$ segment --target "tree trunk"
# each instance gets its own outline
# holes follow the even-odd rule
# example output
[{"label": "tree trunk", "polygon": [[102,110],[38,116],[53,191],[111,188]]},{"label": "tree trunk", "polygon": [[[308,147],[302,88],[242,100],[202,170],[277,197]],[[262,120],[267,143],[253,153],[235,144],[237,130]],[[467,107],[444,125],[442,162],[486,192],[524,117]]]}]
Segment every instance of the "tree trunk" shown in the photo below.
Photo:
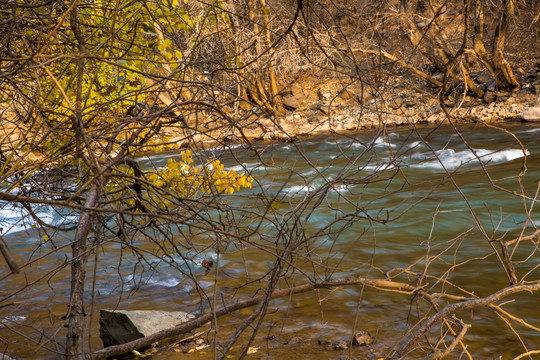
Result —
[{"label": "tree trunk", "polygon": [[[447,72],[447,65],[452,57],[452,54],[449,48],[442,42],[426,34],[427,30],[421,30],[417,25],[410,12],[408,0],[401,0],[400,5],[400,19],[401,25],[407,37],[415,49],[416,49],[430,61],[436,68],[442,72]],[[435,13],[435,17],[439,16]]]},{"label": "tree trunk", "polygon": [[[83,338],[85,325],[84,300],[85,266],[87,258],[87,252],[86,243],[88,235],[92,226],[93,212],[85,209],[81,212],[75,236],[72,245],[71,282],[70,301],[66,317],[68,324],[65,355],[69,359],[85,359]],[[83,146],[88,144],[85,137],[82,115],[82,87],[84,71],[84,57],[76,60],[78,71],[77,75],[76,106],[73,110],[74,115],[72,119],[76,137],[76,157],[83,157]],[[78,44],[79,55],[87,54],[83,30],[81,31],[76,8],[70,13],[70,25]],[[101,187],[97,177],[90,189],[88,196],[85,202],[85,207],[92,208],[97,205]],[[90,164],[98,165],[90,152]]]},{"label": "tree trunk", "polygon": [[[92,227],[92,223],[94,212],[88,209],[81,212],[74,240],[72,246],[71,283],[71,295],[69,307],[66,317],[68,321],[68,327],[66,345],[66,357],[71,360],[75,359],[80,360],[85,359],[83,338],[85,325],[84,296],[84,286],[86,273],[85,268],[88,256],[87,247],[87,237]],[[90,208],[95,207],[98,203],[101,191],[101,185],[97,179],[92,186],[85,202],[85,207]]]},{"label": "tree trunk", "polygon": [[[281,104],[278,100],[277,93],[278,95],[278,88],[275,73],[274,58],[271,56],[269,60],[268,70],[269,76],[270,100],[272,104],[277,110],[281,110]],[[268,6],[265,0],[259,0],[260,6],[261,18],[261,22],[264,28],[264,40],[266,48],[269,49],[272,45],[270,29],[270,22],[268,16],[269,11]]]},{"label": "tree trunk", "polygon": [[503,11],[495,32],[495,36],[491,54],[486,50],[483,33],[484,31],[484,12],[482,0],[475,0],[475,32],[473,38],[473,50],[475,55],[478,59],[486,68],[490,73],[494,79],[499,89],[504,90],[512,90],[518,87],[519,83],[516,78],[510,66],[504,56],[504,45],[509,25],[514,13],[514,0],[505,0]]},{"label": "tree trunk", "polygon": [[[408,0],[401,0],[400,5],[400,19],[401,25],[413,47],[419,51],[424,56],[440,71],[446,74],[450,78],[456,78],[459,73],[458,67],[455,66],[458,62],[460,54],[452,50],[447,43],[447,39],[442,28],[435,26],[441,11],[445,4],[438,8],[433,10],[433,17],[430,22],[430,26],[435,27],[440,38],[435,37],[427,34],[428,29],[420,29],[411,15]],[[461,68],[464,81],[469,89],[478,97],[482,97],[484,92],[474,84],[474,82],[470,76],[468,66],[463,62]],[[465,17],[464,25],[467,32],[468,22],[467,17]]]}]

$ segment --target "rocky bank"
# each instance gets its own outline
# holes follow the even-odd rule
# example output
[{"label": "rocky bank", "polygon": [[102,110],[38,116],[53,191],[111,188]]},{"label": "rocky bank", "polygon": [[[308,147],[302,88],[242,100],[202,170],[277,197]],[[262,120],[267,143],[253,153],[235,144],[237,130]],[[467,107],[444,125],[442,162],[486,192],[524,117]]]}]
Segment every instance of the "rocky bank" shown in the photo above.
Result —
[{"label": "rocky bank", "polygon": [[198,143],[215,144],[238,143],[255,140],[266,141],[290,141],[298,137],[337,132],[353,132],[365,129],[387,128],[399,126],[423,124],[437,124],[448,122],[449,117],[455,122],[488,123],[510,121],[540,121],[540,61],[528,75],[524,77],[521,88],[511,93],[497,91],[494,83],[486,82],[484,98],[478,99],[459,93],[452,93],[440,98],[434,90],[426,86],[414,86],[405,78],[397,78],[389,84],[372,87],[360,83],[348,85],[342,80],[333,78],[298,81],[291,85],[282,94],[283,110],[270,115],[255,108],[235,109],[227,106],[223,109],[231,119],[209,119],[204,131],[170,129],[165,131],[172,141],[182,147],[193,141]]}]

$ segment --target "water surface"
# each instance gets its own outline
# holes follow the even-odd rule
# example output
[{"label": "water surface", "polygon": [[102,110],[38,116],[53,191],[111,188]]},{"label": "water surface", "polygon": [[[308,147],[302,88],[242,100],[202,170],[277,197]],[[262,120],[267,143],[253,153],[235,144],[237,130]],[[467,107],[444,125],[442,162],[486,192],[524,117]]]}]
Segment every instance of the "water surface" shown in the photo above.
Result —
[{"label": "water surface", "polygon": [[[530,201],[514,193],[534,198],[540,176],[540,129],[536,125],[515,123],[503,126],[520,140],[523,147],[505,132],[478,125],[459,126],[463,139],[450,127],[405,128],[341,135],[335,134],[299,139],[293,143],[261,144],[255,147],[216,148],[196,154],[203,161],[209,157],[220,158],[227,168],[252,175],[256,181],[252,189],[240,191],[222,200],[235,211],[208,209],[201,216],[223,219],[223,232],[218,236],[180,224],[170,235],[180,240],[188,234],[193,247],[156,256],[155,245],[141,240],[135,247],[147,252],[144,259],[117,241],[101,244],[97,263],[90,260],[87,294],[93,293],[93,308],[88,305],[87,312],[94,311],[91,331],[93,348],[100,348],[96,311],[103,308],[180,310],[196,312],[207,309],[215,291],[225,301],[253,295],[266,286],[266,280],[257,281],[272,268],[275,249],[286,244],[284,239],[294,237],[298,243],[280,287],[292,286],[315,280],[338,278],[359,273],[367,277],[382,278],[423,286],[428,291],[483,297],[509,284],[493,252],[498,240],[508,241],[520,235],[533,233],[540,219]],[[34,355],[31,343],[8,329],[23,331],[50,351],[59,348],[55,341],[62,341],[62,320],[69,297],[69,240],[73,233],[56,234],[54,244],[66,250],[52,251],[22,207],[3,203],[0,220],[6,240],[21,262],[32,261],[23,274],[2,277],[2,296],[20,291],[3,302],[15,304],[0,308],[3,326],[0,336],[17,343],[8,345],[6,353],[28,358],[45,356],[45,351]],[[344,337],[355,329],[369,331],[379,343],[393,345],[420,316],[428,315],[428,304],[414,296],[352,286],[335,291],[323,290],[272,301],[270,314],[261,332],[264,336],[285,337],[316,337],[326,325]],[[506,358],[525,351],[513,331],[489,309],[480,309],[455,315],[472,326],[465,339],[474,358],[487,359],[496,354]],[[536,281],[539,277],[536,243],[524,241],[513,252],[518,280]],[[515,316],[526,318],[532,325],[540,327],[537,295],[522,294],[504,308]],[[78,221],[76,216],[41,206],[33,210],[41,219],[52,224]],[[222,343],[248,309],[218,321]],[[532,349],[540,342],[540,334],[514,323],[525,345]],[[165,166],[167,159],[178,155],[164,155],[137,159],[144,168]],[[244,230],[245,238],[226,239],[231,222]],[[203,260],[212,260],[220,270],[204,271]]]}]

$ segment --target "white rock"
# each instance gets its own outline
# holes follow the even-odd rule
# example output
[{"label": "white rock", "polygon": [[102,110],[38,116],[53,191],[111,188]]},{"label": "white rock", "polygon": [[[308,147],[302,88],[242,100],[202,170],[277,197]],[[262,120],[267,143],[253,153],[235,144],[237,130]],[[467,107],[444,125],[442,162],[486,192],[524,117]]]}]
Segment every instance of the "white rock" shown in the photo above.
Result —
[{"label": "white rock", "polygon": [[521,118],[525,121],[537,122],[540,121],[540,106],[536,107],[535,105],[534,107],[530,107],[524,110],[524,111],[521,116]]}]

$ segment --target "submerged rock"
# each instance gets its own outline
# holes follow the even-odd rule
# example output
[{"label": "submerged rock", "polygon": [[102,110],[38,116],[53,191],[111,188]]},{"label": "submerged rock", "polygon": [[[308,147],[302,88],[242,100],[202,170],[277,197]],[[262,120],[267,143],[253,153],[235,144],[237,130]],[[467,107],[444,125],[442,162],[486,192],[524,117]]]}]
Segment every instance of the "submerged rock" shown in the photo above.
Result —
[{"label": "submerged rock", "polygon": [[348,344],[345,338],[341,338],[322,336],[324,337],[319,338],[318,342],[320,346],[321,346],[327,350],[345,350],[348,348]]},{"label": "submerged rock", "polygon": [[183,312],[149,311],[140,310],[138,311],[130,311],[118,310],[114,311],[106,310],[101,310],[99,323],[100,325],[100,337],[105,347],[126,343],[181,324],[194,318],[193,315]]},{"label": "submerged rock", "polygon": [[367,346],[373,343],[374,339],[373,338],[368,332],[364,331],[359,331],[354,334],[352,341],[352,345],[355,346]]}]

